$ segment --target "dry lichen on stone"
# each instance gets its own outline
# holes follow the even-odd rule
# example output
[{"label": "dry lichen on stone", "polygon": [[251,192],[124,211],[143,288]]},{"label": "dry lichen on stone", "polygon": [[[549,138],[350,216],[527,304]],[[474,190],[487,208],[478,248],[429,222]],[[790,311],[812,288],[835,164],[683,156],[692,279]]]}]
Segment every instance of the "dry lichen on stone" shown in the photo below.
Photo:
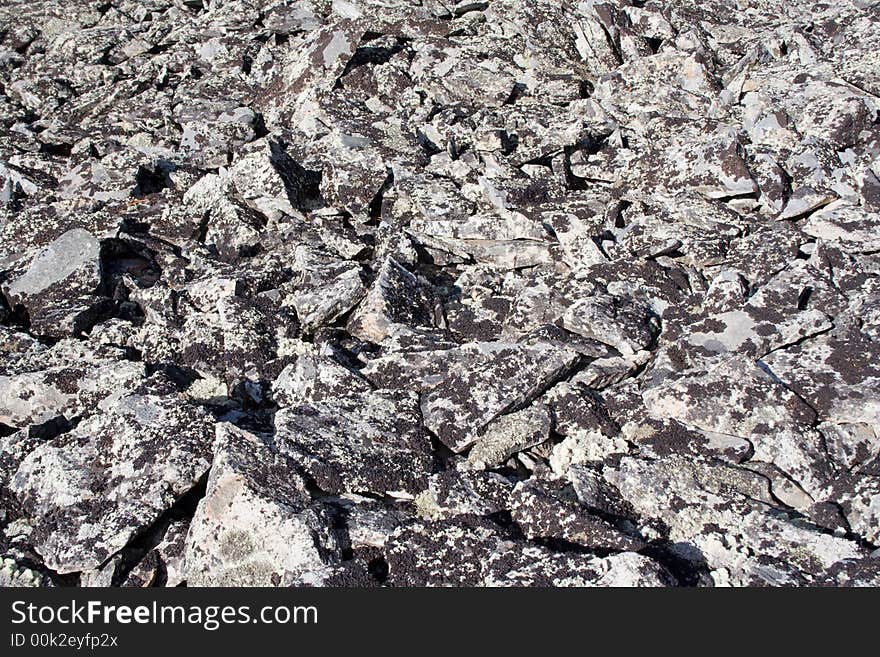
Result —
[{"label": "dry lichen on stone", "polygon": [[111,0],[106,3],[11,0],[0,12],[0,584],[38,586],[316,585],[617,586],[879,585],[880,566],[880,4],[873,0],[836,2],[568,0]]}]

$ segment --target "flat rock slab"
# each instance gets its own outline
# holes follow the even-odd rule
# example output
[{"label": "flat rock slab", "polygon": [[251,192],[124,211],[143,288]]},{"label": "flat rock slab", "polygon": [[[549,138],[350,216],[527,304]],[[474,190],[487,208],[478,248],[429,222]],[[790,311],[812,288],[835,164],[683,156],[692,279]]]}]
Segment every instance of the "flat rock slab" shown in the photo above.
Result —
[{"label": "flat rock slab", "polygon": [[531,400],[569,371],[579,358],[575,352],[546,345],[528,346],[499,342],[466,344],[460,348],[436,352],[390,355],[370,362],[363,371],[365,376],[379,386],[411,386],[421,392],[421,407],[426,427],[435,433],[448,447],[458,452],[465,450],[478,439],[478,431],[506,411]]},{"label": "flat rock slab", "polygon": [[33,540],[37,550],[53,570],[62,573],[93,569],[126,545],[130,539],[146,528],[177,499],[193,487],[210,467],[214,422],[206,412],[170,398],[132,394],[119,397],[106,404],[104,412],[82,421],[74,430],[36,448],[24,459],[9,484],[35,523]]},{"label": "flat rock slab", "polygon": [[279,449],[311,475],[322,489],[333,492],[402,493],[413,495],[424,489],[432,461],[430,440],[421,425],[417,397],[413,394],[384,391],[371,391],[284,408],[275,415],[275,436]]},{"label": "flat rock slab", "polygon": [[606,558],[575,554],[555,554],[546,549],[507,538],[489,523],[472,518],[435,522],[416,522],[402,526],[391,535],[388,545],[389,581],[397,586],[665,586],[674,582],[670,574],[657,562],[632,552],[625,552]]},{"label": "flat rock slab", "polygon": [[11,305],[21,304],[28,312],[32,328],[44,335],[56,337],[80,333],[91,325],[105,301],[95,296],[101,283],[100,243],[92,234],[82,229],[76,228],[64,233],[34,256],[25,272],[3,288],[4,292]]}]

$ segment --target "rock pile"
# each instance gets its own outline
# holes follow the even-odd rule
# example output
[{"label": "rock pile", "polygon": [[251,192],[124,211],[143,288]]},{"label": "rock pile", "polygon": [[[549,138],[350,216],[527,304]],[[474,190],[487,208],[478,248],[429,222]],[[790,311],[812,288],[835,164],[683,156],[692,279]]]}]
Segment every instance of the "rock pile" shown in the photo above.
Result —
[{"label": "rock pile", "polygon": [[880,3],[749,0],[107,0],[11,0],[0,9],[0,583],[10,585],[543,586],[880,585]]}]

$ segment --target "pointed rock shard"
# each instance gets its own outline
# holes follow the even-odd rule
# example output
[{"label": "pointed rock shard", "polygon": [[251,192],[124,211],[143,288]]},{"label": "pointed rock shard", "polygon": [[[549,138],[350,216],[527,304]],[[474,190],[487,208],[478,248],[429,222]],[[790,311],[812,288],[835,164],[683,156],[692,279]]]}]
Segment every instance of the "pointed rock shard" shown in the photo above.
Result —
[{"label": "pointed rock shard", "polygon": [[363,296],[365,290],[362,278],[361,267],[355,262],[336,259],[306,247],[298,247],[295,254],[295,265],[299,273],[299,280],[288,302],[296,311],[304,332],[311,333],[322,326],[330,323],[353,308]]},{"label": "pointed rock shard", "polygon": [[382,343],[391,333],[416,329],[432,329],[437,327],[437,318],[440,311],[430,290],[393,258],[389,256],[385,259],[373,284],[363,301],[354,311],[348,324],[348,329],[353,335],[378,344]]}]

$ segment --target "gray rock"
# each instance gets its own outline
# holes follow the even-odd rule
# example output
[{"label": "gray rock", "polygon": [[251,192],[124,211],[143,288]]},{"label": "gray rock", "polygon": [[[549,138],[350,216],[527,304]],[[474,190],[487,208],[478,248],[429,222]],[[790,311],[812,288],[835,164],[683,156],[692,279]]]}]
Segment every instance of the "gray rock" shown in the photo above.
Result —
[{"label": "gray rock", "polygon": [[470,343],[458,349],[435,352],[393,355],[371,361],[363,371],[365,376],[378,385],[412,387],[421,392],[421,408],[426,427],[432,431],[448,446],[456,452],[462,451],[477,441],[479,431],[504,412],[527,403],[536,397],[547,387],[567,373],[577,360],[575,353],[546,345],[522,346],[506,343]]},{"label": "gray rock", "polygon": [[23,460],[8,487],[17,495],[25,511],[35,522],[34,540],[36,549],[51,569],[63,573],[93,569],[126,545],[134,536],[147,527],[178,498],[192,488],[209,467],[213,422],[206,413],[172,398],[149,395],[129,394],[101,403],[105,411],[79,423],[74,430],[37,447]]},{"label": "gray rock", "polygon": [[359,306],[353,313],[348,323],[348,329],[353,335],[380,344],[391,333],[416,329],[432,329],[438,326],[438,319],[442,322],[442,316],[430,289],[418,281],[419,280],[390,256],[383,263],[372,286]]},{"label": "gray rock", "polygon": [[534,405],[523,410],[502,416],[490,424],[484,433],[471,449],[468,455],[468,462],[476,468],[492,468],[502,464],[509,458],[519,452],[543,442],[548,438],[552,420],[548,408]]},{"label": "gray rock", "polygon": [[259,437],[229,425],[218,424],[212,466],[205,497],[200,501],[186,538],[185,569],[187,584],[193,586],[275,586],[299,584],[319,585],[329,574],[329,564],[322,554],[333,546],[327,532],[322,528],[321,509],[312,505],[304,480],[287,462],[285,458],[272,451]]},{"label": "gray rock", "polygon": [[511,493],[511,515],[528,538],[559,539],[591,549],[599,549],[619,551],[636,551],[644,547],[644,542],[629,527],[629,533],[622,531],[604,519],[590,512],[571,499],[566,499],[564,490],[559,490],[552,484],[543,484],[530,479],[518,484]]},{"label": "gray rock", "polygon": [[509,539],[487,522],[465,517],[461,519],[426,523],[416,522],[401,526],[390,538],[388,544],[389,582],[398,586],[667,586],[674,581],[664,568],[649,558],[630,552],[602,558],[572,553],[554,553],[544,548]]},{"label": "gray rock", "polygon": [[416,395],[385,391],[358,393],[281,409],[275,416],[275,437],[280,451],[289,457],[311,475],[319,487],[328,492],[343,492],[414,495],[424,489],[431,464],[430,441],[421,425]]},{"label": "gray rock", "polygon": [[300,0],[166,0],[91,4],[46,1],[0,5],[0,550],[3,582],[99,586],[254,585],[877,585],[880,345],[880,150],[877,10],[873,0],[818,4],[516,0]]},{"label": "gray rock", "polygon": [[64,233],[35,256],[23,274],[4,287],[4,292],[11,305],[21,304],[27,310],[33,331],[53,337],[59,337],[79,333],[89,328],[105,301],[96,296],[101,280],[100,245],[93,235],[82,229],[74,229]]}]

